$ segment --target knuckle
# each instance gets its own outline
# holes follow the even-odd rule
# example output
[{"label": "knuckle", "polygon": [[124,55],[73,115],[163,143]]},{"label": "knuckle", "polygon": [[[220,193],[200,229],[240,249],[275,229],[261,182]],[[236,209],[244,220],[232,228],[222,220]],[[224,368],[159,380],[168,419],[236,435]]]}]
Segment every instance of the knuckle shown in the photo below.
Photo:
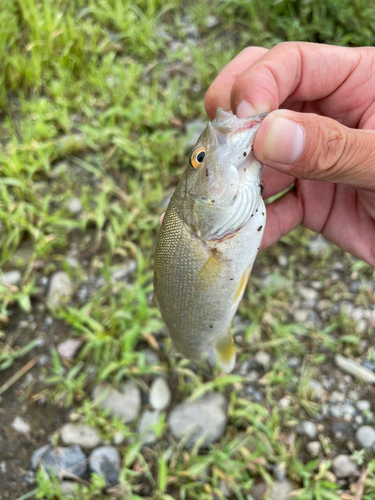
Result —
[{"label": "knuckle", "polygon": [[[324,121],[319,121],[318,124],[317,139],[314,144],[312,144],[312,157],[316,156],[316,160],[310,163],[310,174],[314,174],[315,179],[321,176],[327,179],[334,176],[338,169],[342,168],[342,163],[347,143],[347,136],[344,131],[340,129],[340,126],[327,125]],[[315,150],[315,156],[313,153]]]}]

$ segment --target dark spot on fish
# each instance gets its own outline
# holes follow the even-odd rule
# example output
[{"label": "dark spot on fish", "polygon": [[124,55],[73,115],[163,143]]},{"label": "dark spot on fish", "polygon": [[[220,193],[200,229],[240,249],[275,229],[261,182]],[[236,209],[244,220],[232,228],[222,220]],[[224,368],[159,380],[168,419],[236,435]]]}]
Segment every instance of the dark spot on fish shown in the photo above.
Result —
[{"label": "dark spot on fish", "polygon": [[263,196],[264,190],[264,188],[263,183],[261,183],[259,184],[260,190],[260,195]]},{"label": "dark spot on fish", "polygon": [[259,250],[261,248],[259,247],[256,249]]},{"label": "dark spot on fish", "polygon": [[207,179],[209,176],[208,170],[206,168],[205,175]]},{"label": "dark spot on fish", "polygon": [[246,168],[244,168],[244,171],[246,171]]},{"label": "dark spot on fish", "polygon": [[266,214],[264,212],[260,212],[262,213],[262,217],[263,216]]},{"label": "dark spot on fish", "polygon": [[230,280],[233,280],[233,278],[230,278]]},{"label": "dark spot on fish", "polygon": [[253,145],[251,148],[251,151],[253,151]]},{"label": "dark spot on fish", "polygon": [[251,214],[251,216],[252,218],[254,214]]},{"label": "dark spot on fish", "polygon": [[210,325],[210,328],[213,328],[213,325]]},{"label": "dark spot on fish", "polygon": [[215,203],[215,200],[211,200],[212,203]]},{"label": "dark spot on fish", "polygon": [[260,228],[257,229],[257,231],[261,231],[261,230],[263,226],[262,225],[258,227]]},{"label": "dark spot on fish", "polygon": [[256,212],[258,212],[258,209],[256,209]]},{"label": "dark spot on fish", "polygon": [[243,154],[244,157],[248,156],[247,155],[246,150]]}]

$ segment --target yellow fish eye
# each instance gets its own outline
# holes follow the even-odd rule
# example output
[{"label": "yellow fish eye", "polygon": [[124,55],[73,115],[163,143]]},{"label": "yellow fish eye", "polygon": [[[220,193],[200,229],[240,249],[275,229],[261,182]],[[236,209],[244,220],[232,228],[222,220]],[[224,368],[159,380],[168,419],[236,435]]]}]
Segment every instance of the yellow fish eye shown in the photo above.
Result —
[{"label": "yellow fish eye", "polygon": [[204,159],[206,152],[205,148],[203,147],[199,147],[193,151],[190,158],[190,163],[195,169],[199,167],[202,163]]}]

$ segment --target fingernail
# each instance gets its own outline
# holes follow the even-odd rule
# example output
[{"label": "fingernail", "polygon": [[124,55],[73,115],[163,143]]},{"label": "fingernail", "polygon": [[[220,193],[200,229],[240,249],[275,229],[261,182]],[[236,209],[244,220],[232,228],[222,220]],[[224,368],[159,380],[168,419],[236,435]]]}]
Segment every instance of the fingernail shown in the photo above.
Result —
[{"label": "fingernail", "polygon": [[305,141],[305,135],[303,127],[295,122],[286,118],[280,117],[275,117],[270,125],[268,129],[263,148],[263,153],[266,159],[276,163],[287,164],[292,164],[298,159],[302,152]]},{"label": "fingernail", "polygon": [[245,101],[241,101],[238,105],[236,109],[236,114],[238,118],[246,118],[255,115],[256,113],[253,107],[249,102]]}]

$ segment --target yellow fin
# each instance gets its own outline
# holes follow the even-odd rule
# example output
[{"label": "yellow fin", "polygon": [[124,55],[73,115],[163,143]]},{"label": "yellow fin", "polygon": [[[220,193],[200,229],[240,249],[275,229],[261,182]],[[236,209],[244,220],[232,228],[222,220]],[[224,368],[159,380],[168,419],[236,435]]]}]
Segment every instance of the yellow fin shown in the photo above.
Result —
[{"label": "yellow fin", "polygon": [[222,268],[222,261],[216,251],[212,251],[211,255],[205,263],[201,271],[201,278],[211,279],[215,279],[218,275],[220,272]]},{"label": "yellow fin", "polygon": [[231,332],[229,328],[223,335],[219,337],[214,345],[214,349],[218,360],[223,369],[228,373],[232,371],[234,367],[236,359],[235,348]]},{"label": "yellow fin", "polygon": [[241,278],[233,303],[236,304],[241,298],[242,297],[247,285],[250,275],[252,268],[252,266],[245,270]]}]

